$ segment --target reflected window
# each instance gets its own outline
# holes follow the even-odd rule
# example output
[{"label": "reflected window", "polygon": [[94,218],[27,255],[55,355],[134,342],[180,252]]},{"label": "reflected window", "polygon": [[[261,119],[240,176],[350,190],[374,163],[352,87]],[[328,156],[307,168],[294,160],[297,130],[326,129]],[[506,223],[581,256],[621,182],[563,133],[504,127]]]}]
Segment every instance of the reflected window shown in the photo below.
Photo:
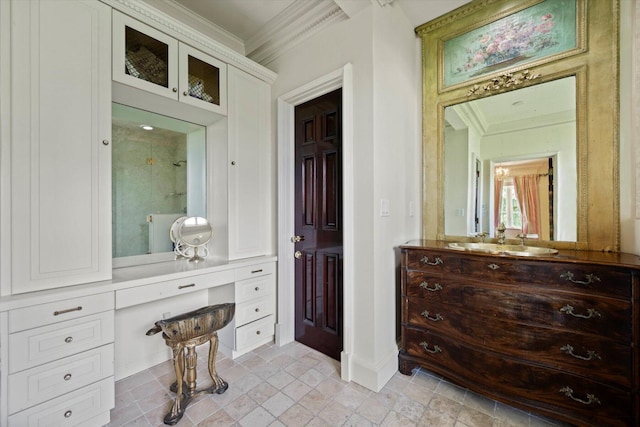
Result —
[{"label": "reflected window", "polygon": [[505,224],[506,227],[512,229],[522,229],[522,217],[520,205],[517,199],[513,179],[511,178],[505,178],[503,181],[501,202],[500,211],[500,222]]}]

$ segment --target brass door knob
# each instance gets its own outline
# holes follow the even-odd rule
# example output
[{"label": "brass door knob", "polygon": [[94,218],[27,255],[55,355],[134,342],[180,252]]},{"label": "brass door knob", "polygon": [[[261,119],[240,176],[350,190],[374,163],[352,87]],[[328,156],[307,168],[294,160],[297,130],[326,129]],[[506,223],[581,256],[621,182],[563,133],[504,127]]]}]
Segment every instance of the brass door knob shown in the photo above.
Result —
[{"label": "brass door knob", "polygon": [[304,241],[305,237],[300,235],[296,235],[291,238],[291,240],[294,244],[295,243],[302,241]]},{"label": "brass door knob", "polygon": [[294,257],[297,259],[299,259],[303,256],[302,255],[301,251],[297,251],[294,253]]}]

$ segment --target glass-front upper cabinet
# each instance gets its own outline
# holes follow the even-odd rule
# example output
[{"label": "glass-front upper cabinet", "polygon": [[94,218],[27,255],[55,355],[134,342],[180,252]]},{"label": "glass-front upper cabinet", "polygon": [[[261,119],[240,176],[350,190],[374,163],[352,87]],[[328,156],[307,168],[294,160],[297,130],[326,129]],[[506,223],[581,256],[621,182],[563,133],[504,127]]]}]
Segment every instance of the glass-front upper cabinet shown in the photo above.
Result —
[{"label": "glass-front upper cabinet", "polygon": [[226,64],[187,45],[151,27],[117,11],[113,11],[113,79],[118,82],[221,114],[226,114]]}]

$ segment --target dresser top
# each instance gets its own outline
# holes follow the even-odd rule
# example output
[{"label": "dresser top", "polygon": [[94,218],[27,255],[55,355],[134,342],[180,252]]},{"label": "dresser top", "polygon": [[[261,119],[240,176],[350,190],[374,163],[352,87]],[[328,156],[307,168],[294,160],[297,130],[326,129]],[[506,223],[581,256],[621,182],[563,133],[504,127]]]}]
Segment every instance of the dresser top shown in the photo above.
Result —
[{"label": "dresser top", "polygon": [[[412,240],[400,246],[401,249],[411,249],[436,250],[473,256],[486,257],[500,257],[514,259],[518,259],[529,262],[551,262],[574,263],[586,263],[625,267],[640,269],[640,256],[628,253],[559,249],[557,255],[543,256],[520,256],[505,254],[494,254],[477,251],[454,249],[449,247],[450,241],[420,240]],[[534,246],[532,243],[527,246]]]}]

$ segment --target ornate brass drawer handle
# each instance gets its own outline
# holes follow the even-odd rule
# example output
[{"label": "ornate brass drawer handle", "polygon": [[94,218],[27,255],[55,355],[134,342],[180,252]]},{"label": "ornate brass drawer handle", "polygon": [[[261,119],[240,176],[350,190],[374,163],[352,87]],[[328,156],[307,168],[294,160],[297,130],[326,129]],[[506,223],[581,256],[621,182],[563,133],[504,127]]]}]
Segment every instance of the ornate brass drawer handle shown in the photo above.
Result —
[{"label": "ornate brass drawer handle", "polygon": [[560,309],[560,312],[570,315],[574,317],[582,318],[587,319],[597,317],[601,317],[601,314],[596,310],[592,308],[587,309],[587,313],[586,315],[578,314],[574,313],[574,308],[570,305],[567,304]]},{"label": "ornate brass drawer handle", "polygon": [[601,404],[600,400],[592,394],[587,394],[587,400],[583,400],[579,398],[574,397],[573,394],[573,390],[569,387],[568,386],[561,389],[560,388],[560,393],[562,393],[566,396],[577,402],[581,403],[585,405],[597,404]]},{"label": "ornate brass drawer handle", "polygon": [[560,278],[568,280],[573,283],[578,284],[587,285],[591,284],[595,282],[600,282],[601,280],[599,277],[594,274],[586,274],[585,277],[586,280],[583,281],[579,280],[574,280],[574,276],[572,272],[568,271],[566,272],[561,274]]},{"label": "ornate brass drawer handle", "polygon": [[435,345],[434,344],[433,349],[430,349],[428,343],[423,341],[419,344],[426,352],[434,354],[436,353],[440,353],[443,351],[442,350],[439,346]]},{"label": "ornate brass drawer handle", "polygon": [[582,356],[574,353],[574,349],[571,345],[567,344],[560,348],[561,351],[574,357],[578,359],[588,361],[596,359],[601,360],[601,358],[596,352],[592,350],[588,350],[587,352],[587,356]]},{"label": "ornate brass drawer handle", "polygon": [[487,267],[493,270],[496,270],[500,268],[500,266],[494,263],[487,265]]},{"label": "ornate brass drawer handle", "polygon": [[425,281],[423,281],[420,285],[420,287],[428,291],[435,292],[443,289],[441,285],[439,283],[435,283],[433,287],[429,287],[429,283]]},{"label": "ornate brass drawer handle", "polygon": [[435,260],[431,262],[427,256],[423,256],[420,261],[425,264],[428,265],[436,265],[443,264],[443,260],[439,257],[435,257]]},{"label": "ornate brass drawer handle", "polygon": [[426,310],[422,312],[421,315],[427,319],[435,322],[444,320],[441,314],[436,314],[435,317],[430,317],[430,313]]}]

